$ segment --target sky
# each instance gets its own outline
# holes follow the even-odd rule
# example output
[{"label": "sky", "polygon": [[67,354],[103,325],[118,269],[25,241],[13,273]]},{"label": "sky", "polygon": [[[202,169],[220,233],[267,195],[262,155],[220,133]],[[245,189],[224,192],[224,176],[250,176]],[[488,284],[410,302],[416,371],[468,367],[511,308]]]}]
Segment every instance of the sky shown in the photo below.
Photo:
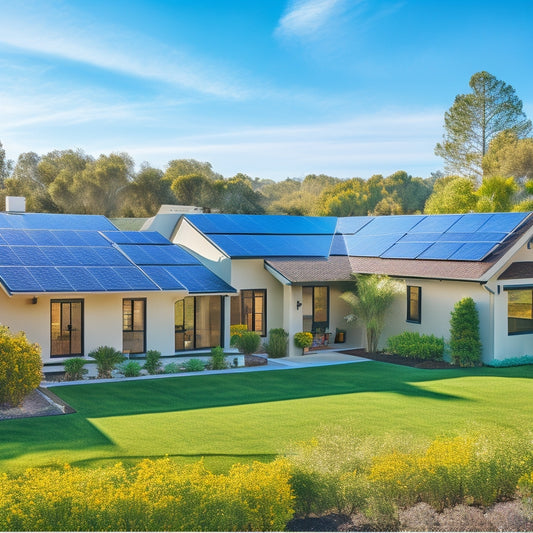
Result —
[{"label": "sky", "polygon": [[340,178],[386,176],[400,170],[425,178],[444,166],[434,152],[435,143],[442,141],[444,116],[458,94],[468,93],[471,75],[484,70],[514,87],[528,117],[533,119],[533,0],[75,0],[0,0],[0,139],[9,159],[16,160],[21,153],[32,151],[42,155],[54,150],[79,149],[92,156],[121,152],[129,153],[138,167],[145,162],[163,170],[171,159],[193,159],[210,162],[214,170],[228,178],[240,172],[250,176],[278,180],[322,173]]}]

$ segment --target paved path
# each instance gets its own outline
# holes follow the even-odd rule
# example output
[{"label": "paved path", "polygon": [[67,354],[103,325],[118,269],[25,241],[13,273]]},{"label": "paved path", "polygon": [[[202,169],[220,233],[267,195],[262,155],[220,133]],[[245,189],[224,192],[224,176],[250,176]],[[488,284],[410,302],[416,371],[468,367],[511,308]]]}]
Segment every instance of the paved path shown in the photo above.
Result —
[{"label": "paved path", "polygon": [[[336,351],[323,350],[318,352],[312,352],[301,356],[297,356],[274,359],[269,359],[266,365],[257,366],[232,368],[220,371],[210,370],[206,370],[199,372],[181,372],[177,374],[160,374],[130,378],[94,379],[78,381],[61,382],[43,381],[40,386],[51,388],[51,387],[93,383],[106,383],[130,380],[153,379],[162,379],[170,377],[179,377],[218,374],[221,373],[235,373],[265,371],[324,366],[361,362],[368,360],[361,357],[341,353]],[[172,362],[165,357],[165,363]],[[87,364],[87,368],[95,365]],[[91,371],[88,375],[95,375]]]}]

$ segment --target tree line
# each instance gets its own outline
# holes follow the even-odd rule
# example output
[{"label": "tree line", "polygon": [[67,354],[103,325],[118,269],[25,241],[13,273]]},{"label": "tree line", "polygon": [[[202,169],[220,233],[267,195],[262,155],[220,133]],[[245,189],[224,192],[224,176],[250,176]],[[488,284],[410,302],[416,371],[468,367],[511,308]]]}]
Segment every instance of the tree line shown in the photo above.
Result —
[{"label": "tree line", "polygon": [[42,155],[31,152],[21,154],[16,162],[8,160],[0,141],[0,199],[10,196],[25,196],[28,211],[60,213],[100,214],[110,217],[152,217],[162,204],[192,205],[226,213],[340,216],[434,213],[495,212],[518,210],[533,210],[533,138],[529,137],[532,127],[513,88],[485,71],[473,75],[470,81],[471,93],[457,96],[444,118],[444,135],[441,143],[437,143],[435,153],[444,159],[444,172],[436,171],[426,178],[414,177],[401,169],[387,177],[377,174],[368,179],[357,178],[343,179],[331,176],[310,174],[303,179],[288,178],[282,181],[251,177],[241,173],[227,179],[215,171],[210,163],[187,159],[172,159],[163,171],[144,162],[136,172],[133,159],[126,153],[103,154],[95,158],[78,149],[55,151]]}]

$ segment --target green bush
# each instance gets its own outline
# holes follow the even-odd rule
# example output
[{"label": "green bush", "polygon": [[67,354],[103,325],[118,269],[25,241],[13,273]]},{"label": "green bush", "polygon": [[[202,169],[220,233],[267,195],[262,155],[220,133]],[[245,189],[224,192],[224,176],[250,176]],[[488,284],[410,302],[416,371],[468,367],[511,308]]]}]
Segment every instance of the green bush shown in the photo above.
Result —
[{"label": "green bush", "polygon": [[38,345],[30,343],[23,332],[12,334],[7,326],[0,326],[0,405],[18,406],[29,393],[38,387],[42,379],[42,361]]},{"label": "green bush", "polygon": [[454,309],[451,314],[450,327],[450,344],[452,363],[462,367],[471,367],[481,365],[481,357],[482,347],[480,339],[479,326],[479,318],[477,309],[474,300],[469,297],[465,297],[455,304]]},{"label": "green bush", "polygon": [[261,338],[259,334],[255,332],[251,331],[244,331],[239,335],[234,335],[231,340],[231,345],[235,347],[242,353],[246,355],[250,355],[254,353],[259,349],[261,342]]},{"label": "green bush", "polygon": [[313,336],[311,332],[299,332],[294,335],[294,345],[302,349],[311,347],[313,343]]},{"label": "green bush", "polygon": [[211,349],[211,356],[208,365],[209,369],[216,370],[222,370],[228,368],[228,363],[227,363],[223,349],[219,346],[218,346]]},{"label": "green bush", "polygon": [[186,372],[194,372],[203,371],[205,368],[205,363],[201,359],[195,358],[191,358],[185,363],[184,367]]},{"label": "green bush", "polygon": [[269,340],[264,343],[264,348],[269,357],[274,358],[279,358],[287,356],[288,340],[289,334],[282,328],[274,328],[269,330]]},{"label": "green bush", "polygon": [[387,341],[387,352],[411,359],[430,360],[442,360],[444,355],[444,340],[433,335],[420,334],[417,332],[410,332],[406,331],[398,335],[390,337]]},{"label": "green bush", "polygon": [[110,378],[112,372],[116,367],[116,366],[124,361],[125,357],[120,351],[108,346],[101,346],[87,354],[94,359],[95,359],[98,371],[98,378]]},{"label": "green bush", "polygon": [[86,361],[82,358],[78,357],[74,357],[68,359],[64,361],[65,377],[67,381],[79,380],[83,379],[83,375],[87,374],[88,370],[84,368]]},{"label": "green bush", "polygon": [[146,353],[146,360],[143,368],[148,371],[150,375],[157,374],[160,370],[161,366],[161,362],[160,360],[161,356],[161,352],[154,350],[148,350]]},{"label": "green bush", "polygon": [[120,369],[122,373],[123,373],[125,377],[138,377],[140,374],[142,368],[140,364],[138,362],[134,361],[128,361],[120,366]]},{"label": "green bush", "polygon": [[181,372],[182,370],[181,366],[177,363],[175,362],[171,362],[164,366],[164,368],[163,372],[166,374],[173,374]]}]

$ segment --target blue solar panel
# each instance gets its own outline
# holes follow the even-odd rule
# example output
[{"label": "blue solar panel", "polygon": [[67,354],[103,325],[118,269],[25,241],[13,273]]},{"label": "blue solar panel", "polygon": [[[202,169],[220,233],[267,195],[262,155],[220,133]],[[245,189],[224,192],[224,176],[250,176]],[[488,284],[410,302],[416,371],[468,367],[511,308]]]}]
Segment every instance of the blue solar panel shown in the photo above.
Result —
[{"label": "blue solar panel", "polygon": [[[177,279],[168,271],[168,267],[160,266],[144,266],[143,269],[146,274],[163,290],[186,290],[182,283]],[[176,273],[179,275],[179,272]]]},{"label": "blue solar panel", "polygon": [[380,257],[385,258],[410,259],[415,259],[429,247],[431,244],[426,242],[422,243],[416,243],[411,242],[407,243],[397,243],[384,252]]},{"label": "blue solar panel", "polygon": [[478,231],[487,232],[499,232],[508,233],[522,223],[530,214],[526,212],[524,213],[518,212],[516,213],[498,213],[492,214],[490,218],[480,227]]},{"label": "blue solar panel", "polygon": [[109,246],[110,247],[98,247],[94,249],[101,258],[101,265],[114,266],[131,266],[131,262],[118,250],[114,248]]},{"label": "blue solar panel", "polygon": [[492,215],[487,213],[469,213],[461,216],[458,221],[453,224],[447,231],[457,233],[469,233],[477,231],[484,224],[489,220]]},{"label": "blue solar panel", "polygon": [[49,261],[45,254],[43,254],[37,246],[12,246],[11,249],[17,256],[19,258],[22,265],[31,266],[43,266],[50,265]]},{"label": "blue solar panel", "polygon": [[447,232],[442,235],[436,240],[440,241],[451,242],[462,242],[466,243],[473,242],[490,242],[497,243],[502,241],[507,235],[502,233],[488,232],[479,232],[465,233],[459,233]]},{"label": "blue solar panel", "polygon": [[433,244],[418,256],[418,259],[447,260],[464,244],[459,242],[440,242]]},{"label": "blue solar panel", "polygon": [[477,261],[482,260],[494,247],[496,243],[467,243],[462,245],[454,254],[450,256],[449,260],[454,260]]},{"label": "blue solar panel", "polygon": [[34,245],[36,244],[31,238],[26,231],[22,230],[7,229],[2,231],[2,236],[7,244],[16,245]]},{"label": "blue solar panel", "polygon": [[42,267],[35,266],[33,267],[28,267],[27,269],[33,277],[45,291],[50,292],[72,291],[73,288],[66,278],[57,268],[44,266]]},{"label": "blue solar panel", "polygon": [[81,239],[85,245],[90,246],[108,246],[109,244],[108,240],[103,237],[99,232],[93,231],[76,231],[77,234]]},{"label": "blue solar panel", "polygon": [[101,215],[80,215],[60,214],[38,213],[28,213],[10,214],[4,213],[0,215],[0,228],[8,228],[35,229],[39,230],[44,229],[97,230],[105,231],[116,230],[116,227],[105,217]]},{"label": "blue solar panel", "polygon": [[129,285],[132,290],[157,290],[158,288],[140,269],[134,266],[129,267],[112,267],[114,271],[126,281]]},{"label": "blue solar panel", "polygon": [[26,234],[38,245],[47,246],[56,246],[61,244],[60,242],[54,234],[54,232],[47,230],[26,230]]},{"label": "blue solar panel", "polygon": [[182,267],[170,266],[164,267],[166,271],[181,282],[190,293],[234,293],[236,290],[204,266],[200,265],[180,266]]},{"label": "blue solar panel", "polygon": [[400,243],[417,242],[421,242],[432,243],[436,241],[441,237],[441,233],[415,233],[409,232],[400,238],[398,242]]},{"label": "blue solar panel", "polygon": [[397,234],[401,234],[406,233],[419,223],[424,217],[423,215],[407,215],[403,216],[388,216],[376,217],[358,231],[356,235],[374,235]]},{"label": "blue solar panel", "polygon": [[79,266],[80,264],[74,253],[70,250],[75,250],[78,248],[74,247],[52,246],[50,247],[42,247],[41,250],[44,255],[48,258],[49,262],[48,264],[54,266]]},{"label": "blue solar panel", "polygon": [[60,242],[62,246],[87,246],[86,242],[78,233],[74,231],[64,230],[54,230],[54,235]]},{"label": "blue solar panel", "polygon": [[402,234],[378,235],[362,235],[357,234],[344,236],[349,256],[380,257],[387,249],[394,245],[402,236]]},{"label": "blue solar panel", "polygon": [[462,215],[450,215],[446,214],[444,215],[432,215],[426,216],[421,220],[414,227],[410,229],[410,233],[442,233],[446,231],[456,222],[460,219]]},{"label": "blue solar panel", "polygon": [[26,267],[14,266],[0,266],[0,277],[4,283],[11,292],[41,292],[44,290],[41,286],[30,273]]},{"label": "blue solar panel", "polygon": [[347,255],[347,250],[345,241],[343,235],[334,235],[333,238],[330,250],[330,255],[338,255],[343,256]]},{"label": "blue solar panel", "polygon": [[354,234],[371,221],[376,217],[368,216],[359,216],[357,217],[345,217],[339,218],[337,224],[336,228],[336,232],[342,234]]},{"label": "blue solar panel", "polygon": [[130,290],[131,286],[123,276],[110,267],[90,267],[88,269],[91,274],[105,290],[110,291]]},{"label": "blue solar panel", "polygon": [[0,248],[0,265],[8,266],[11,265],[22,265],[21,259],[18,257],[10,246],[2,245]]},{"label": "blue solar panel", "polygon": [[104,291],[105,289],[91,274],[87,268],[81,267],[60,267],[61,272],[69,281],[75,291],[85,292],[100,291]]}]

